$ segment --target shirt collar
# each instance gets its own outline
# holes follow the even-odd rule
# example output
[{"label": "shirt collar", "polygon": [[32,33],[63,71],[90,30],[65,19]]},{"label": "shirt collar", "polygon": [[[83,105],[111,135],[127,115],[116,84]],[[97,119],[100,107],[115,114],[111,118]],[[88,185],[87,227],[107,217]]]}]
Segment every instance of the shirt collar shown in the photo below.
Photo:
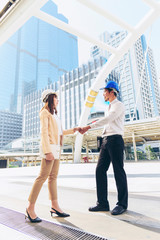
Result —
[{"label": "shirt collar", "polygon": [[112,105],[113,104],[118,101],[116,97],[110,104]]}]

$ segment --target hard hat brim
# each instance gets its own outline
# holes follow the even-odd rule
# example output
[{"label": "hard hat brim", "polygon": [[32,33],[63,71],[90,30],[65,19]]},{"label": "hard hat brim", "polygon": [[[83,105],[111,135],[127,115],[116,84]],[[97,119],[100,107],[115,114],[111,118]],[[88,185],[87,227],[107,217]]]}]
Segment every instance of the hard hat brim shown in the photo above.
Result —
[{"label": "hard hat brim", "polygon": [[[119,93],[119,91],[118,91],[114,88],[109,88],[111,89],[113,89],[113,91]],[[100,90],[108,89],[108,88],[104,87],[99,89]]]}]

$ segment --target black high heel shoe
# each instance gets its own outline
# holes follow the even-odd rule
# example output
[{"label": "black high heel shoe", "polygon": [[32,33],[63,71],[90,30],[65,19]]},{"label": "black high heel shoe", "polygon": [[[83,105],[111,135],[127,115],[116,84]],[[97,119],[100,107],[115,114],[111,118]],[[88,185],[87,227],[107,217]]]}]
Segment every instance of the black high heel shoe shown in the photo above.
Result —
[{"label": "black high heel shoe", "polygon": [[27,217],[30,221],[30,222],[34,223],[38,223],[42,221],[39,217],[37,217],[34,219],[31,218],[26,208],[26,212],[27,216],[25,214],[25,220]]},{"label": "black high heel shoe", "polygon": [[[53,211],[50,211],[52,217],[52,214],[57,214],[59,217],[69,217],[70,215],[68,214],[63,212],[63,213],[60,213],[60,212],[53,208],[51,208]],[[54,212],[53,212],[54,211]]]}]

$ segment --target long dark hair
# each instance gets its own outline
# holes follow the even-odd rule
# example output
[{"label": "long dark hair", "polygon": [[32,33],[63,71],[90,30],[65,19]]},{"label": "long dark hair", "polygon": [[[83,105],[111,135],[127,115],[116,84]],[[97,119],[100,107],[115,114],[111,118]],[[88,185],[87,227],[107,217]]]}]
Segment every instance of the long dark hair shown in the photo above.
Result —
[{"label": "long dark hair", "polygon": [[53,115],[54,113],[57,114],[57,110],[54,104],[54,98],[57,98],[57,95],[56,94],[53,94],[49,95],[49,96],[47,100],[50,113]]}]

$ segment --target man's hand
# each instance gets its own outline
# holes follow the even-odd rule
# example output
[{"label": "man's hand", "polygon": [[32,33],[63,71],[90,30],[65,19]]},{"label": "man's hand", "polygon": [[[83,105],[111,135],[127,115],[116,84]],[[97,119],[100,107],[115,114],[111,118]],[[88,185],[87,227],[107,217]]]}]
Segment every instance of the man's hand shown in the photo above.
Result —
[{"label": "man's hand", "polygon": [[73,127],[74,134],[76,131],[80,131],[81,128],[80,127],[76,127],[74,129]]},{"label": "man's hand", "polygon": [[54,160],[54,157],[52,153],[50,152],[51,153],[47,153],[46,156],[46,160]]},{"label": "man's hand", "polygon": [[82,135],[83,134],[88,131],[91,127],[89,126],[85,126],[87,127],[83,127],[79,129],[79,131]]}]

